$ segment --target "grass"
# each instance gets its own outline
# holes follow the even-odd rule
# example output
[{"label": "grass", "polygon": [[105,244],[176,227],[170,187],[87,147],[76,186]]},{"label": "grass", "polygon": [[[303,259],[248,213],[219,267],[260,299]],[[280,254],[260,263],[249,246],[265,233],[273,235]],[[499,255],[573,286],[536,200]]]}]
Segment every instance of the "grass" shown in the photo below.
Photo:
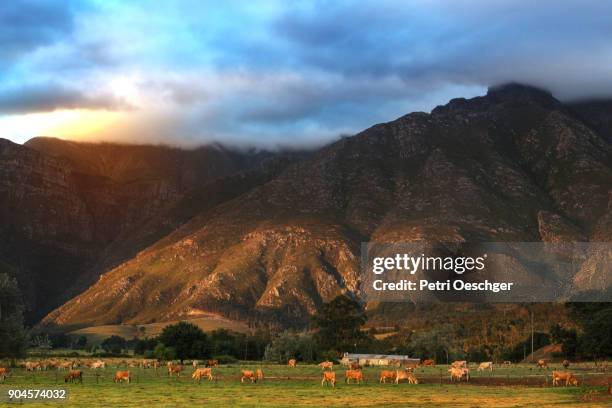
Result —
[{"label": "grass", "polygon": [[[28,373],[21,369],[15,369],[1,388],[16,387],[65,387],[69,389],[69,400],[61,406],[70,407],[142,407],[146,404],[162,407],[202,406],[211,407],[224,406],[247,407],[309,407],[314,406],[333,407],[337,406],[370,407],[375,406],[452,407],[477,407],[493,405],[497,408],[530,406],[547,407],[575,406],[594,407],[610,406],[612,400],[606,396],[587,393],[604,387],[553,388],[546,385],[544,372],[539,372],[527,366],[500,368],[490,373],[474,373],[474,384],[480,379],[491,378],[501,382],[529,377],[534,384],[526,385],[499,385],[449,384],[446,376],[440,381],[440,373],[444,371],[445,367],[420,369],[416,373],[422,383],[418,385],[398,384],[379,384],[377,380],[379,368],[368,367],[364,370],[368,383],[359,385],[347,385],[342,382],[343,367],[335,370],[340,381],[335,389],[320,386],[320,369],[313,365],[300,365],[294,369],[277,365],[263,365],[257,362],[221,367],[215,370],[218,380],[214,382],[193,383],[190,377],[191,367],[187,367],[182,378],[169,378],[163,370],[129,368],[134,378],[132,384],[114,384],[112,380],[116,367],[98,371],[99,376],[96,382],[96,371],[84,369],[84,384],[64,384],[63,379],[64,371],[51,371]],[[264,382],[240,384],[239,377],[241,368],[253,369],[262,367],[267,377]],[[42,403],[32,402],[29,407],[50,406]],[[583,377],[594,375],[585,369]],[[585,395],[590,397],[585,402]]]}]

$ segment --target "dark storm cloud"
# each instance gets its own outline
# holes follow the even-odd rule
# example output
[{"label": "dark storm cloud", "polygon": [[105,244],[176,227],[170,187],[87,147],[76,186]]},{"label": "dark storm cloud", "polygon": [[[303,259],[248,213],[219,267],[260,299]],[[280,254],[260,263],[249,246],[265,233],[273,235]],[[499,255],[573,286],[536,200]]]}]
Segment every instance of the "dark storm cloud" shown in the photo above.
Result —
[{"label": "dark storm cloud", "polygon": [[612,3],[599,1],[458,1],[403,2],[383,1],[374,3],[316,2],[297,13],[290,9],[275,21],[274,26],[279,38],[284,39],[293,51],[287,59],[294,66],[314,67],[347,75],[397,75],[405,80],[409,88],[431,89],[446,83],[489,86],[510,81],[524,82],[548,88],[561,98],[587,97],[591,94],[612,95],[611,66],[612,60]]},{"label": "dark storm cloud", "polygon": [[505,82],[519,82],[546,88],[562,100],[612,96],[612,2],[589,0],[495,0],[453,0],[299,1],[271,0],[263,2],[190,0],[121,2],[117,1],[56,1],[5,2],[0,7],[0,114],[73,108],[121,109],[123,102],[116,96],[126,97],[134,107],[124,127],[114,125],[112,132],[137,135],[171,143],[215,141],[265,145],[282,143],[286,140],[304,145],[330,139],[417,110],[428,110],[455,97],[471,97],[485,92],[487,87]]},{"label": "dark storm cloud", "polygon": [[73,16],[69,1],[64,2],[24,0],[5,0],[0,6],[0,57],[5,61],[25,53],[38,47],[60,40],[73,29]]},{"label": "dark storm cloud", "polygon": [[0,88],[0,114],[14,114],[40,112],[47,112],[62,109],[106,109],[110,110],[125,109],[129,107],[125,102],[112,96],[94,95],[91,92],[85,93],[77,89],[67,87],[55,84],[43,84],[41,85],[31,85],[8,88]]}]

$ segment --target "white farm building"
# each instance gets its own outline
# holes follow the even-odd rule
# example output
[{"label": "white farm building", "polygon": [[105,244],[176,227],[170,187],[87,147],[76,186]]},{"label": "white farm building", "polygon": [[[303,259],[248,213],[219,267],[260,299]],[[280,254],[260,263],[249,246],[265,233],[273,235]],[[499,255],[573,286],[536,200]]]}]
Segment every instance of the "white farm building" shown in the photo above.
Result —
[{"label": "white farm building", "polygon": [[420,359],[416,358],[411,358],[405,355],[396,355],[374,354],[344,353],[343,357],[340,362],[344,365],[349,365],[353,363],[356,363],[363,366],[377,366],[398,365],[398,364],[411,366],[420,363]]}]

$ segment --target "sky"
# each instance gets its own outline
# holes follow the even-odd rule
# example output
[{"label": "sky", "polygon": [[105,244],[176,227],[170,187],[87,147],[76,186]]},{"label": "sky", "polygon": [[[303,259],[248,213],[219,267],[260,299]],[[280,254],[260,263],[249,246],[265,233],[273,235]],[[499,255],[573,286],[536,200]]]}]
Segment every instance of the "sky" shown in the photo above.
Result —
[{"label": "sky", "polygon": [[0,2],[0,137],[20,143],[38,135],[90,141],[124,141],[134,143],[160,143],[191,146],[213,142],[266,148],[319,145],[413,111],[426,111],[455,97],[471,97],[484,94],[489,86],[514,81],[546,88],[562,100],[612,97],[612,1],[459,0],[251,1],[220,0],[132,1],[33,1],[14,0]]}]

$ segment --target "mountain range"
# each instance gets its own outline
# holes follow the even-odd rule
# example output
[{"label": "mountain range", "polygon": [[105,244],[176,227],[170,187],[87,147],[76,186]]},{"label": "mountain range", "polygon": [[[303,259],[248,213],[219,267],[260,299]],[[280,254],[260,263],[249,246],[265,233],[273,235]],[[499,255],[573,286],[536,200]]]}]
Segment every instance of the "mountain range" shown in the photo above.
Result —
[{"label": "mountain range", "polygon": [[[326,302],[342,292],[360,299],[360,246],[362,242],[443,242],[447,243],[512,241],[568,242],[573,241],[610,242],[612,234],[612,103],[608,100],[563,104],[546,91],[516,83],[491,88],[485,96],[469,99],[454,99],[428,113],[412,113],[370,128],[313,151],[282,151],[236,150],[214,144],[191,150],[159,146],[81,143],[50,138],[35,138],[21,146],[0,138],[0,269],[16,276],[27,296],[30,321],[61,327],[78,327],[108,324],[141,324],[218,314],[234,320],[301,325]],[[609,254],[590,254],[571,282],[577,290],[601,289],[610,282]]]}]

